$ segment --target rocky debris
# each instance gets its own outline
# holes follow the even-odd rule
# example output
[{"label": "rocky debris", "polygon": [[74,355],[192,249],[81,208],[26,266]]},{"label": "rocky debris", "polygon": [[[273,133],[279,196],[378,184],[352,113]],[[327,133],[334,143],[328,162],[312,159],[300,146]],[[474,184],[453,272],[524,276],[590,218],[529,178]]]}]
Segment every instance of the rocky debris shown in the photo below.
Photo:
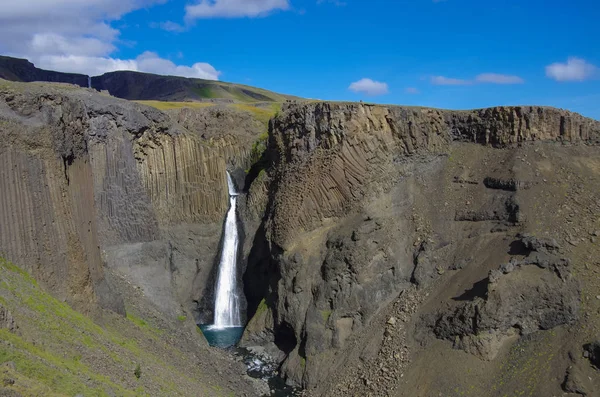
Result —
[{"label": "rocky debris", "polygon": [[578,368],[574,367],[570,367],[567,371],[564,381],[562,385],[563,390],[568,393],[578,394],[585,397],[590,396],[589,391],[589,387],[587,387],[587,380]]},{"label": "rocky debris", "polygon": [[560,246],[555,239],[551,238],[540,238],[527,234],[521,234],[517,236],[517,237],[526,249],[530,251],[534,251],[544,253],[551,253],[559,250]]},{"label": "rocky debris", "polygon": [[467,266],[473,259],[473,257],[468,257],[470,258],[462,259],[455,261],[454,262],[449,268],[449,270],[458,271],[456,270],[461,270]]},{"label": "rocky debris", "polygon": [[547,330],[563,324],[571,324],[577,319],[580,302],[579,284],[571,275],[569,268],[571,262],[554,254],[558,247],[554,240],[540,239],[531,236],[521,236],[518,241],[531,252],[523,261],[514,260],[491,271],[488,278],[474,285],[472,290],[455,299],[459,303],[433,317],[424,317],[438,338],[452,341],[455,347],[476,355],[485,360],[493,360],[504,340],[518,334],[524,335],[540,330]]},{"label": "rocky debris", "polygon": [[508,191],[515,192],[520,189],[527,189],[531,187],[531,183],[517,180],[513,178],[508,179],[504,179],[492,177],[486,177],[483,182],[486,187],[491,189],[495,189]]},{"label": "rocky debris", "polygon": [[381,332],[381,328],[384,329],[382,342],[375,356],[370,358],[362,357],[361,363],[357,366],[352,365],[351,370],[343,373],[340,379],[335,380],[334,386],[326,395],[331,396],[367,396],[371,397],[380,396],[394,396],[398,386],[404,376],[404,370],[410,362],[410,355],[406,340],[406,326],[425,297],[425,293],[413,287],[405,291],[396,299],[387,315],[387,320],[383,319],[381,323],[376,323],[372,325],[374,332]]},{"label": "rocky debris", "polygon": [[588,358],[591,363],[596,369],[600,370],[600,340],[584,345],[584,357]]},{"label": "rocky debris", "polygon": [[456,212],[455,221],[480,222],[488,221],[505,222],[508,224],[517,224],[520,220],[520,207],[516,200],[513,196],[504,197],[504,196],[499,195],[497,196],[493,196],[488,200],[482,203],[478,209],[461,209]]},{"label": "rocky debris", "polygon": [[0,306],[0,328],[7,329],[11,332],[15,333],[18,329],[18,327],[12,314],[10,311],[1,305]]},{"label": "rocky debris", "polygon": [[478,181],[474,180],[466,179],[456,176],[455,175],[453,182],[456,183],[461,184],[478,185],[479,183]]}]

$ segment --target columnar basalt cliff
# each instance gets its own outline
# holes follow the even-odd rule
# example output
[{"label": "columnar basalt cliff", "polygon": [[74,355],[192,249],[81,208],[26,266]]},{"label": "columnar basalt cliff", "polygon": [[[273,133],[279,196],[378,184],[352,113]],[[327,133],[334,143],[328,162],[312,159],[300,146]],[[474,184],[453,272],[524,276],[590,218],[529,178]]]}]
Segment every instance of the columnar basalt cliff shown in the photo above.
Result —
[{"label": "columnar basalt cliff", "polygon": [[[419,293],[447,280],[447,272],[468,266],[470,271],[461,284],[467,289],[512,257],[510,245],[520,231],[536,230],[531,205],[538,202],[523,199],[539,189],[536,185],[542,171],[518,160],[523,153],[555,150],[559,153],[574,145],[584,151],[600,143],[600,123],[563,110],[539,107],[503,107],[471,111],[451,111],[339,103],[288,104],[271,124],[268,154],[272,162],[267,172],[269,200],[261,229],[264,237],[258,236],[249,258],[245,282],[251,308],[257,308],[244,337],[244,345],[262,344],[282,359],[282,372],[288,380],[324,395],[351,390],[360,394],[386,395],[391,389],[373,387],[373,379],[353,381],[350,390],[341,373],[369,360],[376,360],[385,340],[394,340],[384,324],[377,328],[380,317],[390,310],[400,294],[417,302]],[[529,310],[524,316],[538,316],[537,311],[550,310],[545,315],[563,319],[551,327],[576,321],[579,292],[575,284],[563,290],[555,288],[560,303]],[[496,344],[479,348],[495,352],[509,336],[508,328],[488,330],[503,333]],[[433,335],[421,321],[416,339],[422,343]],[[406,345],[391,354],[399,365],[406,356]],[[527,288],[542,290],[538,283],[556,282],[535,280]],[[497,257],[490,260],[488,252],[496,252]],[[489,323],[499,324],[499,319],[487,319]],[[475,353],[475,346],[464,349]],[[536,325],[534,319],[523,319]]]},{"label": "columnar basalt cliff", "polygon": [[[469,112],[345,103],[288,102],[270,123],[268,141],[264,148],[265,125],[249,113],[224,106],[163,111],[70,86],[0,82],[0,255],[24,267],[49,291],[82,311],[93,311],[99,306],[120,312],[143,301],[167,319],[193,317],[195,321],[211,322],[215,271],[228,196],[226,170],[231,172],[241,193],[238,202],[242,247],[240,257],[250,320],[241,344],[261,347],[281,364],[281,373],[288,383],[303,386],[312,395],[430,396],[443,394],[502,395],[526,388],[531,395],[554,395],[560,390],[587,390],[593,387],[578,381],[591,370],[574,358],[595,338],[594,312],[600,309],[600,300],[585,298],[598,289],[597,239],[600,228],[598,192],[600,188],[600,122],[566,111],[540,107],[500,107]],[[0,309],[0,323],[13,328],[12,312]]]},{"label": "columnar basalt cliff", "polygon": [[[353,201],[358,201],[369,192],[369,185],[374,184],[383,188],[392,184],[393,180],[388,177],[395,164],[405,162],[407,158],[422,155],[447,154],[449,144],[456,141],[477,143],[499,147],[530,141],[553,141],[575,143],[598,143],[600,139],[600,128],[597,122],[566,111],[539,107],[504,107],[460,112],[429,109],[374,106],[355,104],[329,104],[325,103],[293,107],[273,122],[273,135],[280,185],[291,185],[281,194],[290,195],[288,201],[278,195],[274,211],[286,211],[286,231],[277,225],[274,230],[276,243],[285,248],[290,235],[294,235],[296,227],[312,229],[312,223],[344,212]],[[303,183],[288,183],[302,177]],[[302,211],[293,210],[299,203]]]},{"label": "columnar basalt cliff", "polygon": [[174,111],[171,116],[148,107],[98,94],[90,90],[10,83],[1,86],[2,147],[2,228],[0,250],[10,260],[22,264],[52,291],[86,310],[92,308],[97,299],[103,306],[123,311],[118,292],[111,290],[104,276],[104,264],[114,273],[139,286],[150,301],[173,317],[179,312],[197,313],[196,303],[206,291],[218,248],[222,218],[227,209],[227,184],[224,173],[228,167],[243,169],[248,168],[252,144],[266,128],[248,113],[218,107],[207,109]]}]

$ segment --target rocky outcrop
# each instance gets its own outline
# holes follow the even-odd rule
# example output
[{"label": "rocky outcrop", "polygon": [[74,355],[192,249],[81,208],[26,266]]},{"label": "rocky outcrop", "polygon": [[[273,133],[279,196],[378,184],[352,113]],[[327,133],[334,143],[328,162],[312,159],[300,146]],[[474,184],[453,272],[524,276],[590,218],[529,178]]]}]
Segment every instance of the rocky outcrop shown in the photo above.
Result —
[{"label": "rocky outcrop", "polygon": [[597,369],[600,370],[600,340],[584,345],[584,357],[587,357],[592,365]]},{"label": "rocky outcrop", "polygon": [[[37,85],[7,84],[0,92],[0,163],[0,179],[2,202],[0,213],[0,251],[9,259],[22,265],[51,291],[81,308],[90,309],[96,302],[118,311],[123,310],[117,294],[109,286],[113,273],[140,287],[147,299],[169,315],[176,316],[182,309],[190,314],[198,313],[197,304],[212,286],[208,284],[218,250],[221,222],[228,205],[225,172],[228,167],[245,169],[255,136],[264,131],[264,125],[254,120],[250,114],[217,107],[192,111],[184,109],[169,115],[148,107],[83,90]],[[106,266],[110,271],[108,280],[105,274]],[[212,127],[201,121],[211,120]]]},{"label": "rocky outcrop", "polygon": [[[431,109],[372,106],[361,104],[341,104],[318,103],[309,105],[287,106],[287,111],[273,121],[273,151],[277,153],[278,183],[287,187],[284,195],[277,195],[273,210],[287,221],[285,227],[275,224],[273,230],[275,243],[285,248],[289,238],[299,231],[312,229],[319,220],[344,213],[369,193],[369,185],[376,185],[384,189],[393,182],[387,177],[395,163],[401,164],[412,157],[445,153],[450,143],[456,141],[505,146],[528,141],[549,140],[562,142],[600,144],[600,123],[573,113],[550,108],[534,107],[503,107],[472,111],[456,112]],[[300,177],[302,183],[291,183]]]},{"label": "rocky outcrop", "polygon": [[0,56],[0,78],[5,80],[25,82],[31,82],[38,81],[64,83],[74,84],[83,87],[88,87],[88,76],[82,74],[66,73],[52,71],[36,68],[34,64],[25,59],[13,58],[12,57]]},{"label": "rocky outcrop", "polygon": [[15,332],[19,328],[18,327],[12,314],[10,311],[1,305],[0,306],[0,328],[6,329],[11,332]]},{"label": "rocky outcrop", "polygon": [[504,340],[518,334],[526,335],[539,330],[548,330],[564,324],[572,324],[577,320],[580,304],[580,290],[579,285],[570,272],[570,263],[553,252],[559,248],[556,242],[551,240],[545,241],[529,236],[525,236],[516,244],[523,244],[529,255],[521,261],[516,260],[502,265],[499,269],[491,271],[487,279],[482,280],[474,285],[473,289],[456,298],[460,303],[440,314],[431,326],[437,337],[453,341],[455,348],[461,349],[487,360],[494,359]]},{"label": "rocky outcrop", "polygon": [[[566,111],[537,107],[503,107],[463,112],[341,103],[291,103],[271,122],[268,152],[272,165],[267,171],[269,200],[262,228],[265,238],[254,247],[255,255],[269,255],[269,260],[256,261],[250,252],[246,282],[250,307],[257,307],[262,296],[254,292],[259,284],[273,320],[272,333],[255,330],[244,338],[248,341],[263,337],[265,346],[273,343],[288,356],[282,364],[282,372],[290,382],[318,388],[342,366],[354,337],[369,327],[375,316],[411,284],[427,287],[448,270],[463,268],[446,263],[452,257],[458,263],[467,260],[461,240],[475,237],[479,233],[517,231],[526,220],[521,213],[519,197],[531,188],[531,182],[518,177],[508,164],[516,166],[513,148],[524,144],[550,141],[565,144],[594,145],[600,143],[600,123]],[[464,350],[492,352],[511,333],[513,325],[520,323],[525,333],[573,322],[577,311],[577,284],[539,266],[527,266],[490,283],[489,312],[487,334]],[[485,169],[489,157],[475,169],[453,164],[452,154],[461,145],[497,148],[507,164],[501,169]],[[540,316],[533,319],[521,318],[502,303],[508,297],[518,296],[521,290],[533,300],[559,291],[556,305],[549,308],[531,307]],[[504,310],[505,319],[494,317],[497,310]],[[522,274],[531,282],[514,283]],[[558,323],[546,323],[556,314]],[[463,191],[451,189],[453,183]]]}]

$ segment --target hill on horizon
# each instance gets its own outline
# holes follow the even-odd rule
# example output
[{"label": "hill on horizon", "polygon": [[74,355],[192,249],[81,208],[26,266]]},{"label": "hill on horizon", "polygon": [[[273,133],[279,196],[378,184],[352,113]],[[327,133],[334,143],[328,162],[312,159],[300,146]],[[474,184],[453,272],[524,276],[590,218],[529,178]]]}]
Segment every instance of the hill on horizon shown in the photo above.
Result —
[{"label": "hill on horizon", "polygon": [[297,99],[298,97],[277,93],[256,87],[226,82],[174,76],[168,76],[132,71],[115,71],[92,77],[82,74],[57,72],[38,68],[28,60],[0,55],[0,78],[11,81],[24,82],[40,81],[66,83],[87,87],[91,84],[91,88],[99,90],[107,90],[111,95],[128,100],[153,100],[183,102],[192,101],[238,103],[273,102],[283,102],[288,99]]}]

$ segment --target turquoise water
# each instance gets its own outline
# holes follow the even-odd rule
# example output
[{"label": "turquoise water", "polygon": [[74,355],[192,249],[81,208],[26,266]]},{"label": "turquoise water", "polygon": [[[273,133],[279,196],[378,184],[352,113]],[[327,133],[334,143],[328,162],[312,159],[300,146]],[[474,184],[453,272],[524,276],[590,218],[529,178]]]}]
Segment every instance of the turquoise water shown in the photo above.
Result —
[{"label": "turquoise water", "polygon": [[222,348],[226,348],[234,346],[238,343],[242,336],[245,327],[237,327],[217,328],[212,325],[199,325],[206,339],[211,346]]}]

